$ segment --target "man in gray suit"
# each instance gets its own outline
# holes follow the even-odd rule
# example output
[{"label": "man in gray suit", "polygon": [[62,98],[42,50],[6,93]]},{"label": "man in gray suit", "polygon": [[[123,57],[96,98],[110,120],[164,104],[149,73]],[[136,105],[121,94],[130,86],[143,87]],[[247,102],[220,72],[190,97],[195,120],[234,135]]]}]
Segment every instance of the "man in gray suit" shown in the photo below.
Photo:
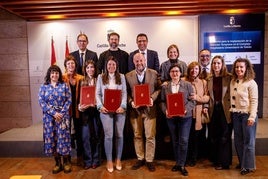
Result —
[{"label": "man in gray suit", "polygon": [[[149,171],[155,171],[155,167],[153,162],[155,153],[155,149],[156,121],[156,106],[155,101],[160,92],[160,80],[158,79],[158,75],[156,71],[152,69],[146,67],[146,61],[144,55],[140,53],[136,53],[133,58],[133,62],[136,68],[130,72],[126,74],[126,78],[128,91],[128,102],[130,106],[130,119],[134,134],[134,142],[135,150],[138,160],[132,167],[133,171],[138,169],[145,164],[148,167]],[[135,85],[139,84],[149,84],[150,94],[150,105],[146,106],[137,106],[134,102],[133,90]],[[143,138],[144,134],[146,139]]]},{"label": "man in gray suit", "polygon": [[86,34],[80,33],[77,37],[77,45],[79,49],[78,50],[71,53],[69,54],[71,55],[76,59],[77,63],[78,64],[76,70],[77,68],[77,73],[81,75],[84,75],[83,68],[82,68],[84,63],[88,60],[93,60],[96,65],[98,60],[97,53],[87,49],[88,42],[88,38]]},{"label": "man in gray suit", "polygon": [[159,74],[159,61],[158,54],[156,51],[147,49],[148,39],[146,34],[142,33],[141,33],[137,35],[136,41],[138,48],[138,49],[130,53],[128,63],[128,70],[130,71],[135,69],[135,67],[133,61],[133,57],[136,53],[140,53],[143,54],[146,60],[147,67],[156,70]]}]

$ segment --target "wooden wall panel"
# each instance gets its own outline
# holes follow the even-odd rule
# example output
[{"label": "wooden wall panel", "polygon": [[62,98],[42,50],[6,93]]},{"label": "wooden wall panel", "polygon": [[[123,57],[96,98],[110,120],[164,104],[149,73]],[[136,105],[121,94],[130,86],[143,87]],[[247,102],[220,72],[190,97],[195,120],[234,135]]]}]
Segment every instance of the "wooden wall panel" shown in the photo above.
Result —
[{"label": "wooden wall panel", "polygon": [[[9,38],[7,39],[0,39],[0,45],[1,43],[0,50],[0,54],[13,54],[11,55],[18,54],[27,54],[27,38]],[[1,34],[1,29],[0,32]]]},{"label": "wooden wall panel", "polygon": [[32,120],[30,94],[29,69],[28,58],[27,29],[27,24],[25,20],[20,19],[16,16],[5,11],[0,10],[0,76],[0,121],[1,123],[0,128],[0,132],[10,129],[18,127],[26,127],[32,124]]},{"label": "wooden wall panel", "polygon": [[7,24],[7,21],[0,21],[0,30],[1,28],[0,38],[5,38],[3,39],[10,38],[16,38],[14,37],[21,38],[26,38],[27,30],[26,25],[26,21],[22,20],[23,21],[9,21]]},{"label": "wooden wall panel", "polygon": [[[14,70],[2,71],[0,68],[0,82],[1,80],[0,86],[21,85],[29,85],[29,71],[28,69],[22,70]],[[1,68],[1,63],[2,61],[0,59],[0,66]]]},{"label": "wooden wall panel", "polygon": [[0,128],[0,132],[6,131],[13,128],[22,128],[30,126],[32,123],[31,117],[21,117],[13,118],[15,117],[8,118],[9,117],[5,118],[0,118],[0,124],[1,122]]},{"label": "wooden wall panel", "polygon": [[14,102],[29,102],[30,100],[30,93],[29,86],[25,86],[27,85],[23,86],[6,86],[8,87],[2,86],[0,87],[0,91],[1,97],[0,102],[9,102],[7,101]]},{"label": "wooden wall panel", "polygon": [[[26,53],[22,53],[24,54],[6,54],[0,55],[0,71],[7,71],[12,73],[12,71],[23,71],[27,70],[28,72],[29,67],[28,57]],[[22,74],[25,75],[29,76],[28,74],[29,72],[27,73]],[[1,41],[0,43],[1,45]]]},{"label": "wooden wall panel", "polygon": [[31,106],[29,101],[24,102],[20,101],[13,102],[7,101],[9,102],[0,102],[0,118],[12,118],[12,117],[16,118],[20,118],[27,117],[25,118],[31,117]]}]

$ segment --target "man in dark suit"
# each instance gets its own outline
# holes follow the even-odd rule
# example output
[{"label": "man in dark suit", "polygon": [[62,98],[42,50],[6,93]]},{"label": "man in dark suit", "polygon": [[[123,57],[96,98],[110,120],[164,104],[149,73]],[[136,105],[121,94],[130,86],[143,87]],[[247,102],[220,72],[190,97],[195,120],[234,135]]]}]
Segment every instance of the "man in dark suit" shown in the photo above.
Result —
[{"label": "man in dark suit", "polygon": [[144,55],[146,60],[147,67],[156,70],[159,74],[159,62],[158,53],[155,51],[147,49],[148,39],[146,34],[142,33],[141,33],[137,35],[136,41],[138,48],[138,49],[130,53],[129,59],[128,62],[128,70],[130,71],[135,69],[135,67],[133,61],[133,57],[136,53],[140,53]]},{"label": "man in dark suit", "polygon": [[77,44],[79,49],[78,50],[71,53],[69,54],[72,55],[76,60],[78,65],[77,66],[77,73],[81,75],[84,75],[83,68],[82,68],[84,63],[88,60],[93,60],[96,65],[98,60],[97,53],[87,49],[88,42],[88,38],[86,34],[80,33],[77,37]]},{"label": "man in dark suit", "polygon": [[[155,142],[156,128],[156,106],[155,102],[160,92],[160,88],[161,84],[160,80],[156,71],[152,69],[146,67],[146,61],[144,56],[140,53],[136,53],[133,58],[134,66],[135,64],[135,69],[126,74],[127,87],[128,91],[128,103],[130,106],[130,119],[134,134],[134,142],[135,150],[138,160],[132,167],[133,171],[138,169],[145,164],[148,167],[149,171],[155,171],[155,167],[153,162],[155,154],[155,148],[156,140]],[[133,94],[134,86],[139,84],[148,84],[150,91],[150,105],[146,106],[137,106],[134,102],[134,98]],[[143,135],[146,139],[144,140]]]},{"label": "man in dark suit", "polygon": [[200,79],[206,79],[207,77],[210,72],[210,66],[211,54],[210,50],[206,49],[202,49],[199,53],[199,62],[201,66],[201,72],[199,76]]}]

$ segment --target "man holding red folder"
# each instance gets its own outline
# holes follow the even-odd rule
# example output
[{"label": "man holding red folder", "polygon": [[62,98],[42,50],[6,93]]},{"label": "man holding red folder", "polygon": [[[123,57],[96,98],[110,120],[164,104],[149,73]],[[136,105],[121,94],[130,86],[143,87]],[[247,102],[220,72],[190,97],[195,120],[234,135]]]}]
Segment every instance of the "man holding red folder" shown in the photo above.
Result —
[{"label": "man holding red folder", "polygon": [[[160,92],[160,80],[158,79],[158,75],[156,71],[152,69],[146,68],[146,61],[144,57],[141,53],[136,53],[133,58],[133,62],[136,68],[130,72],[126,74],[126,78],[128,91],[128,102],[131,106],[130,111],[130,119],[134,133],[134,144],[136,153],[138,160],[132,167],[133,170],[136,170],[146,164],[150,172],[151,171],[155,171],[155,167],[153,162],[155,153],[155,145],[156,123],[156,105],[154,102],[157,98]],[[134,95],[139,96],[139,94],[134,94],[134,87],[142,84],[148,84],[149,90],[150,101],[148,105],[139,106],[139,105],[135,103],[134,99]],[[143,138],[144,134],[146,139]]]}]

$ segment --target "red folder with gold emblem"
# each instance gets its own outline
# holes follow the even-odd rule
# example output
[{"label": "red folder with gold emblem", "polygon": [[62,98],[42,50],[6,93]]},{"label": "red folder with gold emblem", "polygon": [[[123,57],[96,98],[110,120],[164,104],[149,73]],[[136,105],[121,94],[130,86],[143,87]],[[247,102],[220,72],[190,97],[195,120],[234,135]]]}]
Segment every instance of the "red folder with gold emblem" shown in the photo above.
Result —
[{"label": "red folder with gold emblem", "polygon": [[146,106],[150,105],[150,93],[149,84],[138,84],[140,85],[136,85],[135,84],[133,93],[134,97],[134,104],[137,106]]},{"label": "red folder with gold emblem", "polygon": [[167,107],[168,115],[173,117],[174,116],[184,116],[185,114],[185,110],[183,94],[182,92],[177,92],[179,93],[167,94],[166,98],[167,100]]},{"label": "red folder with gold emblem", "polygon": [[114,112],[120,107],[121,103],[121,90],[115,89],[105,89],[104,94],[104,107],[110,112]]},{"label": "red folder with gold emblem", "polygon": [[80,102],[81,106],[82,104],[86,105],[95,106],[96,102],[95,104],[95,95],[96,97],[95,93],[96,87],[94,86],[82,86],[80,92]]}]

